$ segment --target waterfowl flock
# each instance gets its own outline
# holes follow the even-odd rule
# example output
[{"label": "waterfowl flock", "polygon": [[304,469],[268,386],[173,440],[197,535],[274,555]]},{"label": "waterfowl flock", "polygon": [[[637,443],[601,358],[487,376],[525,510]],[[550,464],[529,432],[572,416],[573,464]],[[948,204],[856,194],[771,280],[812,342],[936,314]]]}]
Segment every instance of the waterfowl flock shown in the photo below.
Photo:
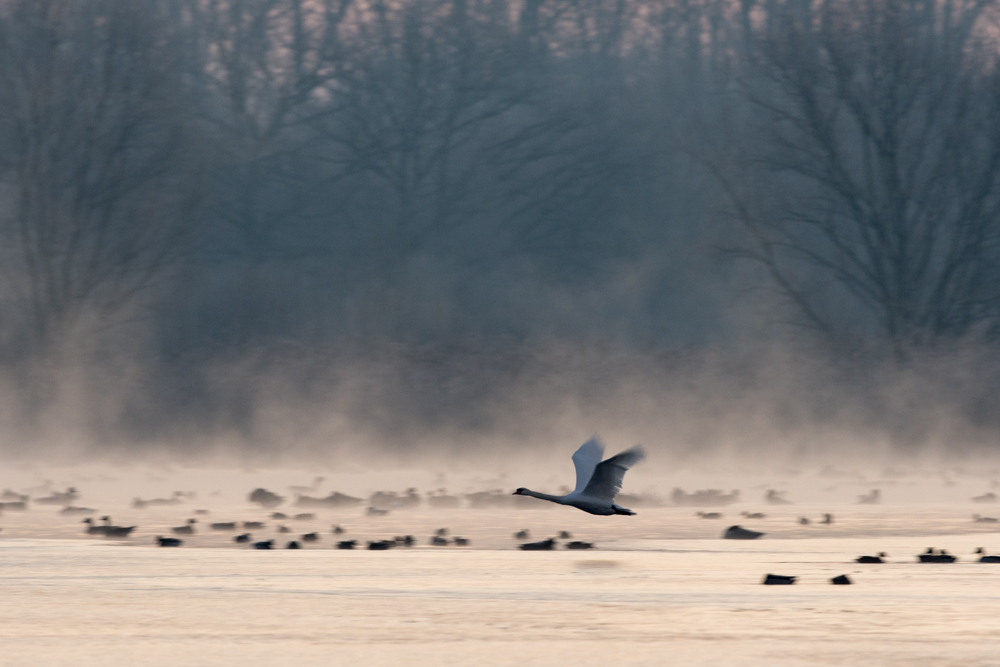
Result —
[{"label": "waterfowl flock", "polygon": [[[444,487],[423,495],[414,487],[401,492],[382,490],[360,499],[335,491],[322,495],[323,478],[317,477],[310,486],[287,486],[294,498],[256,487],[245,498],[252,510],[229,507],[229,513],[212,519],[202,518],[220,510],[192,509],[179,516],[176,508],[169,524],[151,509],[183,506],[195,499],[194,493],[177,491],[167,497],[132,500],[130,520],[141,516],[148,529],[133,541],[163,548],[227,545],[252,550],[291,550],[324,549],[379,551],[416,549],[451,550],[473,547],[470,538],[452,534],[451,528],[408,525],[409,511],[420,507],[449,510],[484,507],[506,510],[564,506],[603,518],[586,517],[575,513],[575,532],[584,524],[598,530],[608,522],[627,521],[638,512],[624,505],[649,507],[654,494],[620,495],[625,473],[645,458],[645,451],[637,446],[604,459],[604,446],[595,436],[583,444],[572,455],[576,476],[575,487],[553,495],[521,487],[512,492],[499,489],[452,496]],[[834,514],[793,507],[787,491],[771,488],[755,498],[772,508],[766,513],[750,509],[738,513],[745,525],[730,525],[719,533],[720,524],[705,524],[736,514],[732,509],[717,510],[742,501],[739,490],[697,489],[690,492],[676,488],[671,497],[676,508],[703,508],[696,511],[678,509],[670,521],[686,521],[690,530],[711,531],[714,539],[757,540],[774,533],[780,534],[837,536],[856,519],[856,514],[842,515],[834,528]],[[0,496],[0,511],[26,512],[33,506],[58,506],[57,515],[81,522],[85,536],[121,540],[132,538],[140,530],[138,525],[118,525],[108,513],[97,519],[90,517],[99,510],[79,504],[81,492],[72,485],[37,498],[6,489]],[[591,539],[575,539],[569,530],[552,530],[550,521],[544,529],[534,524],[536,538],[527,526],[510,533],[514,524],[495,532],[502,536],[512,535],[516,543],[507,547],[523,551],[581,551],[599,548]],[[900,567],[921,564],[955,564],[962,560],[945,549],[931,547],[908,558],[891,560],[885,552],[848,558],[843,561],[866,565]],[[964,520],[967,532],[984,532],[1000,520],[977,513]],[[801,578],[797,575],[768,573],[761,583],[768,585],[795,585]],[[876,487],[855,498],[856,504],[872,506],[884,502],[882,491]],[[1000,557],[979,548],[962,562],[1000,563]],[[853,585],[852,578],[845,574],[824,580],[833,585]],[[981,504],[997,501],[992,492],[965,499]],[[490,547],[490,540],[476,534],[477,545]],[[335,518],[346,523],[326,523],[327,529],[314,524]],[[881,508],[866,507],[856,512],[881,513]],[[879,572],[882,568],[859,568],[856,572]],[[731,545],[725,548],[753,549],[752,545]],[[670,530],[669,524],[659,528],[665,536]],[[415,534],[393,535],[406,529]],[[470,534],[458,524],[456,532]]]}]

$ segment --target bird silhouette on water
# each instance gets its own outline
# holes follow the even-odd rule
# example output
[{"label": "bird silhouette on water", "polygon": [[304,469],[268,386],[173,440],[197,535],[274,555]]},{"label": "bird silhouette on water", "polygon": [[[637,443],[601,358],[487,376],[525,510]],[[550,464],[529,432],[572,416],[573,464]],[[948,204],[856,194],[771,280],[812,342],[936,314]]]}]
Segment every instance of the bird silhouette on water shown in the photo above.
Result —
[{"label": "bird silhouette on water", "polygon": [[572,541],[565,545],[566,549],[573,550],[583,550],[590,549],[594,548],[594,544],[589,542],[581,541]]},{"label": "bird silhouette on water", "polygon": [[952,563],[957,560],[955,556],[947,553],[945,549],[937,550],[929,547],[926,552],[918,556],[919,561],[923,563]]},{"label": "bird silhouette on water", "polygon": [[101,527],[104,535],[108,537],[128,537],[136,528],[136,526],[117,526],[112,524],[110,516],[105,516],[101,518],[104,523]]},{"label": "bird silhouette on water", "polygon": [[876,556],[861,556],[855,559],[855,562],[863,564],[877,564],[884,563],[884,558],[887,557],[887,553],[881,552]]},{"label": "bird silhouette on water", "polygon": [[87,525],[85,529],[85,533],[91,535],[102,535],[106,534],[106,527],[102,525],[95,524],[91,518],[86,518],[81,522]]},{"label": "bird silhouette on water", "polygon": [[171,529],[173,533],[183,535],[189,535],[194,534],[194,524],[198,522],[196,519],[190,518],[184,526],[176,527]]},{"label": "bird silhouette on water", "polygon": [[976,549],[974,553],[980,555],[978,562],[981,563],[1000,563],[1000,556],[991,555],[987,555],[984,549],[981,547]]},{"label": "bird silhouette on water", "polygon": [[550,538],[543,541],[519,545],[520,550],[554,550],[556,542],[554,539]]},{"label": "bird silhouette on water", "polygon": [[85,514],[91,514],[97,512],[94,509],[85,507],[72,506],[68,506],[63,508],[58,513],[65,516]]},{"label": "bird silhouette on water", "polygon": [[155,539],[160,547],[180,547],[183,543],[182,539],[177,538],[157,536]]},{"label": "bird silhouette on water", "polygon": [[726,529],[723,535],[723,539],[731,539],[746,540],[757,539],[766,533],[745,529],[738,525],[733,525]]}]

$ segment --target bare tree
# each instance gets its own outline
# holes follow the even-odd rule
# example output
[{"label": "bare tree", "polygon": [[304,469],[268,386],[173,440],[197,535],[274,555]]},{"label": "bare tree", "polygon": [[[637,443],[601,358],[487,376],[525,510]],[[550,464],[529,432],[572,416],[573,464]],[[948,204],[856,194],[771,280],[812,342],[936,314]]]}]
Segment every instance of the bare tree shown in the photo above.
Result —
[{"label": "bare tree", "polygon": [[793,307],[800,322],[828,336],[878,331],[899,354],[908,348],[997,326],[1000,309],[1000,86],[995,38],[988,26],[990,3],[925,0],[833,0],[818,4],[814,16],[789,3],[771,29],[759,34],[759,68],[747,78],[747,91],[763,122],[741,175],[720,172],[750,240],[742,253],[765,269],[771,284]]},{"label": "bare tree", "polygon": [[[352,14],[353,0],[179,0],[188,61],[182,70],[189,76],[192,105],[209,149],[212,195],[207,206],[213,218],[199,234],[200,269],[214,273],[214,280],[232,286],[227,303],[210,308],[225,327],[230,343],[250,343],[254,337],[289,325],[305,292],[300,288],[305,264],[330,255],[330,244],[316,211],[326,186],[322,163],[313,158],[318,146],[310,121],[329,110],[329,89],[342,68],[343,32]],[[186,283],[198,305],[204,293],[197,284],[209,276],[204,274]]]},{"label": "bare tree", "polygon": [[68,333],[89,314],[105,325],[111,316],[127,310],[173,260],[185,235],[187,210],[197,194],[180,167],[185,137],[178,82],[170,70],[172,60],[168,42],[157,29],[158,4],[149,1],[89,0],[10,0],[0,5],[0,180],[3,202],[0,230],[3,268],[25,320],[20,339],[33,351],[45,353],[56,349]]}]

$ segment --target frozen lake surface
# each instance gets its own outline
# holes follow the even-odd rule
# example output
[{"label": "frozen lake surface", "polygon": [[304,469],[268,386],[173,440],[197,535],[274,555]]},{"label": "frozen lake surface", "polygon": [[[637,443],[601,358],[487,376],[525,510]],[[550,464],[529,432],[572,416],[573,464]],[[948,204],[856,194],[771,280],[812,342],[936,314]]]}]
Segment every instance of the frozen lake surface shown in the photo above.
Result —
[{"label": "frozen lake surface", "polygon": [[[568,508],[531,511],[402,511],[380,518],[328,513],[295,530],[322,530],[321,542],[299,551],[257,551],[234,545],[231,534],[199,533],[180,549],[152,548],[152,537],[182,523],[189,510],[173,508],[116,516],[118,524],[143,524],[128,542],[89,540],[80,534],[79,517],[64,519],[37,511],[4,515],[0,555],[0,663],[6,667],[129,665],[505,665],[741,665],[766,667],[807,665],[1000,666],[1000,566],[973,562],[976,546],[1000,553],[1000,533],[995,525],[971,523],[969,506],[826,507],[837,519],[833,526],[798,526],[797,515],[819,516],[820,507],[765,508],[766,520],[745,521],[728,507],[723,521],[698,520],[688,508],[647,509],[635,517],[592,517]],[[343,551],[331,548],[331,523],[354,524],[347,537],[366,539],[413,533],[422,545],[411,549]],[[538,540],[564,530],[599,544],[595,551],[521,552],[509,533],[526,526]],[[473,548],[425,546],[436,525],[473,539]],[[721,529],[734,522],[769,532],[763,540],[746,542],[720,540]],[[961,558],[956,564],[918,564],[914,556],[930,546],[943,547]],[[761,586],[761,578],[770,572],[801,577],[795,586]],[[885,565],[862,566],[852,562],[854,556],[889,552]],[[258,518],[236,506],[212,509],[212,517]],[[829,578],[848,573],[854,586],[832,586]]]}]

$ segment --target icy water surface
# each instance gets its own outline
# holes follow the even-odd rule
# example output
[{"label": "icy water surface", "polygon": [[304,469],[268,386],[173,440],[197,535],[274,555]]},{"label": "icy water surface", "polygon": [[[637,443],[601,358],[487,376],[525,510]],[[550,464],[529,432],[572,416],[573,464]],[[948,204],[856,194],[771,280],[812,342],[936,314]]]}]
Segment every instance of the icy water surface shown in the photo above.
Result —
[{"label": "icy water surface", "polygon": [[[29,529],[29,517],[5,516],[0,553],[0,665],[7,667],[146,665],[596,665],[826,665],[973,666],[1000,665],[1000,565],[976,564],[970,552],[979,545],[1000,553],[1000,534],[994,526],[970,525],[966,507],[839,508],[834,526],[796,526],[797,507],[761,522],[740,522],[769,532],[769,536],[754,542],[723,541],[717,536],[726,523],[693,518],[693,509],[646,510],[636,517],[592,517],[558,506],[549,512],[396,512],[381,523],[362,517],[318,517],[324,533],[319,544],[297,551],[254,551],[231,544],[232,535],[198,534],[180,549],[150,548],[151,535],[183,522],[184,512],[141,514],[144,525],[129,542],[104,542],[80,537],[77,517]],[[416,532],[423,546],[379,552],[333,550],[330,523],[354,520],[360,538]],[[538,539],[564,528],[599,543],[594,551],[523,552],[515,550],[509,529],[527,526]],[[474,540],[471,549],[425,547],[432,526],[456,526]],[[962,559],[953,565],[918,564],[913,556],[929,546],[944,547]],[[761,586],[767,572],[800,576],[796,586]],[[854,556],[888,551],[888,564],[865,567],[851,562]],[[830,586],[829,578],[846,572],[856,583],[852,586]],[[74,539],[52,538],[71,529]]]}]

